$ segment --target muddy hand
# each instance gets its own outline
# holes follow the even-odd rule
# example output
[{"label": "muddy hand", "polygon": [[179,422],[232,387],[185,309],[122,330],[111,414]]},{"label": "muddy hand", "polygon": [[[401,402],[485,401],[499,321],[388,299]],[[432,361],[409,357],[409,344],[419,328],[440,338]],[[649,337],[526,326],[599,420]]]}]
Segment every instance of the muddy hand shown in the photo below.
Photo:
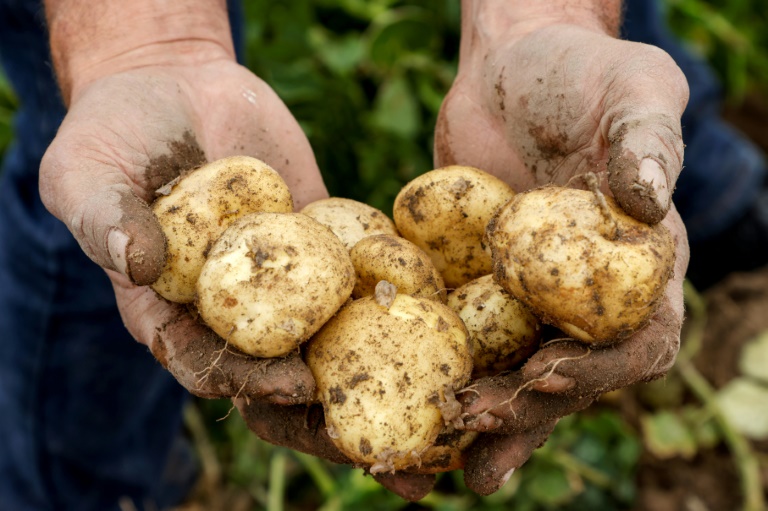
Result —
[{"label": "muddy hand", "polygon": [[465,0],[460,67],[457,78],[441,109],[435,135],[436,165],[458,164],[473,165],[499,176],[519,191],[545,184],[582,186],[575,177],[592,171],[600,175],[605,192],[610,192],[629,215],[648,223],[657,223],[665,217],[670,207],[672,191],[682,166],[683,150],[680,119],[689,95],[684,75],[668,55],[656,47],[614,39],[598,21],[559,19],[554,15],[520,22],[513,19],[514,4],[527,3],[521,0],[504,3]]},{"label": "muddy hand", "polygon": [[442,106],[435,132],[436,165],[461,164],[481,168],[509,182],[518,192],[549,184],[584,188],[583,174],[597,173],[603,192],[613,196],[627,213],[646,223],[664,222],[676,240],[676,274],[668,283],[663,304],[647,326],[632,337],[607,349],[590,349],[576,342],[556,342],[544,347],[521,370],[506,376],[480,379],[460,393],[467,428],[483,432],[469,453],[464,477],[469,487],[481,494],[493,493],[545,440],[559,418],[588,406],[603,392],[662,376],[671,365],[678,350],[683,308],[682,283],[689,258],[685,230],[670,198],[682,166],[683,150],[680,121],[689,94],[684,76],[669,56],[657,48],[615,39],[620,21],[620,2],[589,0],[534,2],[526,0],[463,0],[462,5],[462,35],[459,74]]},{"label": "muddy hand", "polygon": [[688,260],[685,232],[675,209],[664,221],[675,239],[677,250],[674,276],[666,291],[661,306],[645,327],[629,338],[611,346],[597,349],[573,340],[556,340],[544,346],[520,370],[510,374],[480,379],[459,393],[462,404],[465,428],[493,434],[482,436],[470,452],[465,474],[468,486],[479,493],[491,493],[500,487],[511,470],[519,468],[537,447],[543,443],[559,418],[586,408],[605,392],[661,377],[669,370],[678,352],[683,315],[682,280]]},{"label": "muddy hand", "polygon": [[297,207],[327,195],[309,145],[295,120],[270,88],[251,73],[232,61],[223,59],[203,64],[136,69],[100,78],[73,92],[70,108],[58,134],[42,161],[40,176],[41,195],[48,209],[66,224],[89,257],[108,271],[125,325],[137,340],[146,345],[191,393],[208,397],[246,395],[282,403],[305,402],[315,387],[310,373],[297,356],[278,361],[253,361],[238,354],[196,322],[184,308],[162,300],[147,286],[160,275],[165,259],[165,239],[150,208],[156,190],[183,172],[208,161],[236,154],[254,155],[272,165],[288,183]]},{"label": "muddy hand", "polygon": [[[250,429],[262,439],[272,444],[286,447],[331,461],[335,463],[348,464],[352,462],[335,447],[326,429],[321,405],[278,406],[238,397],[234,402]],[[435,482],[435,475],[408,474],[400,473],[393,474],[385,473],[372,476],[384,487],[403,498],[410,501],[420,500],[432,490]]]}]

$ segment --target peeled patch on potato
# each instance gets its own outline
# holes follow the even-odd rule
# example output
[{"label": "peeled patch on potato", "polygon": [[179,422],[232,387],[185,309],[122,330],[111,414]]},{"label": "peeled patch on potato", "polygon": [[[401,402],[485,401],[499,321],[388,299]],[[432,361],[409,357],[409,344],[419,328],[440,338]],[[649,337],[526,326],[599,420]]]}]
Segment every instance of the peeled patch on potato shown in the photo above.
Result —
[{"label": "peeled patch on potato", "polygon": [[239,219],[226,230],[212,248],[197,283],[197,304],[200,315],[207,325],[233,346],[248,354],[258,357],[280,357],[290,353],[319,329],[348,300],[354,285],[354,269],[344,246],[331,231],[303,214],[255,213]]},{"label": "peeled patch on potato", "polygon": [[358,298],[374,294],[376,286],[380,281],[387,281],[394,285],[399,293],[445,302],[446,294],[444,282],[428,255],[414,244],[403,238],[386,234],[380,234],[363,238],[351,249],[350,254],[357,276],[352,296]]},{"label": "peeled patch on potato", "polygon": [[245,156],[233,156],[209,163],[184,176],[177,184],[168,186],[166,192],[153,203],[152,208],[167,239],[166,263],[162,274],[152,287],[156,292],[169,301],[180,303],[191,303],[195,297],[195,285],[208,252],[221,233],[236,219],[246,214],[261,211],[287,213],[293,211],[293,200],[287,185],[276,171],[260,160]]},{"label": "peeled patch on potato", "polygon": [[674,242],[667,229],[661,224],[649,226],[625,214],[613,199],[596,192],[551,186],[519,194],[504,207],[488,228],[488,238],[493,254],[495,280],[510,293],[531,308],[538,317],[577,339],[594,344],[607,344],[625,338],[645,324],[658,307],[674,265]]},{"label": "peeled patch on potato", "polygon": [[387,234],[399,236],[394,222],[381,211],[366,204],[347,198],[332,197],[326,199],[322,199],[309,204],[302,209],[301,213],[309,216],[331,229],[333,233],[339,237],[349,251],[359,241],[365,237],[378,234]]},{"label": "peeled patch on potato", "polygon": [[471,167],[450,166],[425,173],[407,184],[396,197],[394,208],[395,223],[402,236],[417,245],[431,257],[435,266],[442,275],[447,286],[454,288],[481,276],[491,273],[492,267],[490,252],[486,250],[484,239],[486,226],[501,206],[514,196],[514,191],[505,183],[492,175]]},{"label": "peeled patch on potato", "polygon": [[494,282],[492,274],[469,282],[448,295],[448,305],[459,314],[468,330],[473,346],[473,378],[494,375],[517,366],[527,359],[538,349],[541,333],[539,321],[521,302],[510,295],[500,286]]},{"label": "peeled patch on potato", "polygon": [[471,368],[471,355],[465,327],[458,316],[448,307],[435,301],[398,294],[392,300],[367,297],[357,300],[346,306],[313,337],[307,348],[306,361],[316,380],[319,398],[323,405],[329,435],[340,450],[357,464],[367,466],[372,473],[417,469],[424,462],[421,458],[434,443],[446,424],[459,417],[460,406],[453,396],[453,390],[463,387],[469,379]]}]

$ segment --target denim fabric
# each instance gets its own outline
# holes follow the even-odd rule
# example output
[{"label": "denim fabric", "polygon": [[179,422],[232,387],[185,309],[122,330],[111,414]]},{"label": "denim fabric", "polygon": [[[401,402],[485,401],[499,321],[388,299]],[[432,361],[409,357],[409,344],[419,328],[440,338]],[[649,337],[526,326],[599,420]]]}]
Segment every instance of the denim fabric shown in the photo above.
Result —
[{"label": "denim fabric", "polygon": [[[136,509],[162,509],[177,503],[189,488],[194,476],[194,459],[183,459],[184,449],[180,448],[181,411],[188,395],[145,349],[134,341],[123,326],[106,273],[88,259],[64,225],[47,212],[39,198],[37,177],[40,160],[65,114],[52,73],[40,1],[0,0],[0,61],[22,105],[15,119],[16,140],[4,159],[0,176],[0,511],[118,510],[120,499],[129,499]],[[233,24],[236,36],[240,33],[240,7],[233,2],[231,12],[239,17]]]},{"label": "denim fabric", "polygon": [[703,60],[690,52],[670,33],[658,0],[627,0],[623,35],[626,39],[658,46],[671,55],[686,76],[690,89],[690,100],[682,118],[683,138],[686,145],[684,169],[678,181],[674,199],[692,242],[708,239],[721,232],[743,214],[756,199],[767,173],[764,157],[758,148],[719,117],[721,105],[721,88],[712,71]]}]

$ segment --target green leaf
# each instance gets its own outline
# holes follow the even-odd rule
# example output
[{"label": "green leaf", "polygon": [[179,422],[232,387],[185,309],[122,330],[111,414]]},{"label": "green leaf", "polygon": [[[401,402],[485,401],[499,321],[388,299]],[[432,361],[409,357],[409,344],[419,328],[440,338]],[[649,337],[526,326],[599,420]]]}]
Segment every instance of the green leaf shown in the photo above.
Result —
[{"label": "green leaf", "polygon": [[768,330],[760,335],[743,347],[739,362],[739,367],[742,374],[760,381],[768,385]]},{"label": "green leaf", "polygon": [[760,384],[751,379],[742,377],[732,380],[718,392],[717,400],[723,413],[736,429],[749,438],[763,440],[768,438],[768,387]]},{"label": "green leaf", "polygon": [[527,488],[530,495],[537,501],[543,504],[551,506],[561,505],[569,502],[578,491],[578,490],[572,487],[565,471],[558,467],[547,465],[543,465],[536,473],[534,478],[531,479]]},{"label": "green leaf", "polygon": [[411,138],[415,136],[420,127],[419,107],[412,90],[406,78],[402,76],[395,76],[384,83],[380,89],[375,101],[372,122],[376,127],[404,138]]},{"label": "green leaf", "polygon": [[689,459],[695,455],[697,447],[693,434],[681,418],[673,412],[667,411],[661,411],[655,414],[649,414],[642,417],[641,422],[645,444],[648,450],[660,459],[667,459],[679,456]]}]

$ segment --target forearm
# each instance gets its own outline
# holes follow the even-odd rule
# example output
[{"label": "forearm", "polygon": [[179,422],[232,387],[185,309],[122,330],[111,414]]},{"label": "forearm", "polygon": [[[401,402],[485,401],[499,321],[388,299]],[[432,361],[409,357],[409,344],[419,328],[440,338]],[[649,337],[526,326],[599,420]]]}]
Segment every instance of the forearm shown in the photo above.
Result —
[{"label": "forearm", "polygon": [[511,38],[520,37],[534,30],[548,25],[564,23],[577,25],[614,36],[618,35],[621,22],[622,0],[462,0],[462,27],[461,56],[464,60],[481,48],[495,45],[500,41],[507,41]]},{"label": "forearm", "polygon": [[87,84],[105,75],[151,65],[187,64],[223,58],[235,59],[225,0],[101,0],[97,2],[86,0],[45,0],[47,18],[53,62],[66,104]]}]

